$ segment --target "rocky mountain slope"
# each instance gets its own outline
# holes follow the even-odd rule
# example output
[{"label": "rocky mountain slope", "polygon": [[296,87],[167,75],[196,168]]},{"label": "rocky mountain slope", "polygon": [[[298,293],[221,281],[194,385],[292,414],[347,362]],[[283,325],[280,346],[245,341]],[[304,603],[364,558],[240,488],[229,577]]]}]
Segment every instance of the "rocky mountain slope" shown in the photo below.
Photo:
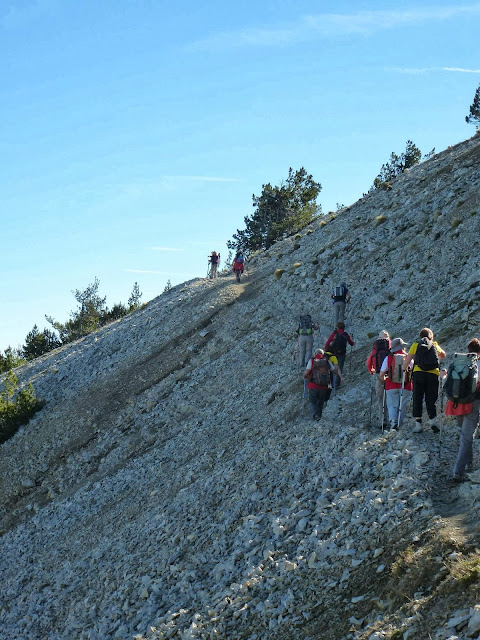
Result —
[{"label": "rocky mountain slope", "polygon": [[[431,433],[413,434],[409,424],[399,432],[383,435],[370,408],[370,380],[364,365],[375,335],[383,328],[411,343],[423,326],[431,326],[448,354],[464,349],[469,338],[479,334],[480,274],[476,239],[480,230],[480,139],[478,135],[417,166],[394,182],[392,190],[373,193],[252,258],[241,285],[230,274],[215,281],[196,279],[164,293],[133,315],[16,370],[22,385],[31,381],[46,407],[0,449],[1,576],[0,635],[11,640],[230,638],[236,640],[438,638],[479,637],[477,580],[464,581],[462,559],[468,559],[474,579],[480,485],[473,482],[454,489],[445,489],[457,446],[456,427],[445,419],[441,439]],[[309,310],[321,326],[316,344],[321,346],[332,328],[329,288],[345,279],[353,295],[346,323],[356,342],[345,366],[346,385],[329,403],[321,423],[312,422],[302,400],[302,377],[294,359],[297,315]]]}]

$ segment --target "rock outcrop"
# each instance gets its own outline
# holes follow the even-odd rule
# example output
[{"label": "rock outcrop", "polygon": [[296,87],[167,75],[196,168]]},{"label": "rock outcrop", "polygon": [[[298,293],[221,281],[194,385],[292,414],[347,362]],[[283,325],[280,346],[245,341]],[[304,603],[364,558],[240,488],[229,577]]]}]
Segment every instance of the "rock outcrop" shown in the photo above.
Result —
[{"label": "rock outcrop", "polygon": [[[478,135],[417,166],[394,181],[391,191],[378,191],[253,257],[241,285],[229,274],[212,281],[196,279],[169,290],[129,317],[30,363],[16,372],[22,385],[31,382],[46,406],[0,450],[2,593],[0,597],[0,629],[11,640],[230,638],[237,640],[294,639],[478,637],[478,604],[470,600],[434,607],[458,548],[450,537],[427,558],[432,574],[417,581],[400,579],[407,555],[425,558],[445,530],[446,505],[468,500],[469,513],[477,514],[480,495],[474,483],[446,495],[442,488],[451,468],[456,447],[456,428],[445,419],[441,439],[430,432],[414,435],[409,424],[397,433],[382,434],[371,406],[370,381],[364,364],[374,338],[383,327],[411,344],[423,326],[431,326],[447,353],[464,350],[469,337],[479,333],[480,279],[476,240],[480,227],[480,139]],[[302,377],[294,358],[297,315],[309,310],[321,326],[316,343],[321,346],[332,329],[330,287],[345,279],[354,297],[347,310],[347,328],[356,340],[345,367],[346,385],[328,405],[321,423],[313,422],[302,399]]]}]

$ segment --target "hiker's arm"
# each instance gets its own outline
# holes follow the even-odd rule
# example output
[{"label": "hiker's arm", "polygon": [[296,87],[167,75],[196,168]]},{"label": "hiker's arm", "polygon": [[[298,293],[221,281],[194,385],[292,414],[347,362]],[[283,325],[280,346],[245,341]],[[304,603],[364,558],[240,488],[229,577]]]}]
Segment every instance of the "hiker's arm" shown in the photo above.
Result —
[{"label": "hiker's arm", "polygon": [[404,370],[406,370],[413,359],[414,355],[412,354],[407,354],[407,356],[405,358],[402,366]]},{"label": "hiker's arm", "polygon": [[349,344],[353,347],[355,343],[354,342],[349,334],[347,334],[347,340]]},{"label": "hiker's arm", "polygon": [[367,359],[366,364],[367,369],[371,374],[375,373],[375,367],[373,363],[374,354],[373,351],[372,351]]},{"label": "hiker's arm", "polygon": [[339,365],[338,364],[336,365],[332,365],[333,367],[334,373],[336,373],[339,377],[342,382],[344,381],[344,378],[340,369]]},{"label": "hiker's arm", "polygon": [[328,351],[329,346],[333,340],[334,338],[334,333],[332,333],[327,340],[324,347],[324,351]]},{"label": "hiker's arm", "polygon": [[446,352],[439,346],[437,346],[437,351],[439,359],[444,359],[446,356]]}]

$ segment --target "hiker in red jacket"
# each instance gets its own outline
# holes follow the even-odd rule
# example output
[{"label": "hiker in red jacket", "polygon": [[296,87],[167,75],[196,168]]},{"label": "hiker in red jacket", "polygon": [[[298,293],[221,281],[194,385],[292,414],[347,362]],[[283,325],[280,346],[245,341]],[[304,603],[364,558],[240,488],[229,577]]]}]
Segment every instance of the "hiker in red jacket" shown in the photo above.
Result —
[{"label": "hiker in red jacket", "polygon": [[337,365],[335,365],[326,358],[323,349],[317,349],[314,354],[314,358],[310,359],[303,375],[304,379],[308,381],[307,385],[308,389],[309,402],[314,420],[320,420],[324,406],[329,394],[331,374],[335,374],[343,381],[342,374]]},{"label": "hiker in red jacket", "polygon": [[[344,322],[340,321],[336,324],[336,328],[328,338],[325,344],[325,351],[328,351],[332,353],[336,356],[340,370],[343,371],[346,357],[347,347],[347,343],[354,347],[354,342],[350,336],[345,330],[345,326]],[[339,388],[341,382],[341,378],[337,378],[336,387]]]},{"label": "hiker in red jacket", "polygon": [[[367,369],[372,376],[374,376],[375,393],[378,405],[378,414],[380,418],[381,427],[387,426],[388,422],[388,414],[387,405],[383,398],[385,387],[384,379],[379,375],[382,364],[386,356],[389,355],[391,344],[391,339],[389,334],[386,330],[382,330],[373,344],[371,352],[367,359],[366,364]],[[383,418],[382,416],[383,409]]]},{"label": "hiker in red jacket", "polygon": [[242,252],[237,252],[237,253],[234,260],[233,267],[233,271],[236,275],[236,278],[238,282],[240,282],[240,278],[244,271],[244,268],[245,260],[243,255]]}]

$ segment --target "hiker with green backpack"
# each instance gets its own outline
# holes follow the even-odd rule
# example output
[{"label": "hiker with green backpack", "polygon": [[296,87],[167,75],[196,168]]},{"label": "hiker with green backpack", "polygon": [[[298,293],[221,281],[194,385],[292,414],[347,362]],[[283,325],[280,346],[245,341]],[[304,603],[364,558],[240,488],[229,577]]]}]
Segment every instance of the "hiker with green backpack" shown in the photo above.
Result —
[{"label": "hiker with green backpack", "polygon": [[[324,348],[325,352],[330,352],[336,356],[339,368],[343,373],[347,350],[347,344],[349,344],[353,347],[355,343],[349,334],[345,330],[345,323],[342,321],[338,321],[336,327],[336,328],[329,337],[326,342]],[[336,381],[336,389],[338,389],[343,378],[338,377]]]},{"label": "hiker with green backpack", "polygon": [[302,370],[311,359],[314,345],[314,331],[319,329],[318,324],[313,321],[309,313],[300,316],[298,326],[296,330],[297,337],[297,352],[298,358],[297,362]]},{"label": "hiker with green backpack", "polygon": [[449,366],[444,385],[444,389],[447,399],[445,414],[455,416],[460,430],[460,436],[458,453],[454,464],[451,482],[455,484],[463,482],[466,478],[464,473],[473,470],[473,442],[480,416],[479,366],[478,362],[480,358],[480,339],[474,338],[468,343],[467,354],[455,353],[453,361]]},{"label": "hiker with green backpack", "polygon": [[446,353],[434,339],[433,330],[424,327],[420,332],[418,341],[412,344],[404,361],[404,369],[408,368],[413,360],[413,416],[417,422],[412,432],[417,433],[423,432],[422,419],[423,403],[424,399],[429,421],[430,427],[435,434],[440,432],[437,422],[437,413],[436,404],[439,390],[440,360],[446,358]]},{"label": "hiker with green backpack", "polygon": [[339,368],[326,358],[323,349],[316,349],[314,357],[310,359],[306,367],[303,377],[307,382],[309,402],[313,419],[320,420],[322,415],[324,405],[328,398],[331,387],[331,378],[333,374],[343,380],[342,374]]}]

